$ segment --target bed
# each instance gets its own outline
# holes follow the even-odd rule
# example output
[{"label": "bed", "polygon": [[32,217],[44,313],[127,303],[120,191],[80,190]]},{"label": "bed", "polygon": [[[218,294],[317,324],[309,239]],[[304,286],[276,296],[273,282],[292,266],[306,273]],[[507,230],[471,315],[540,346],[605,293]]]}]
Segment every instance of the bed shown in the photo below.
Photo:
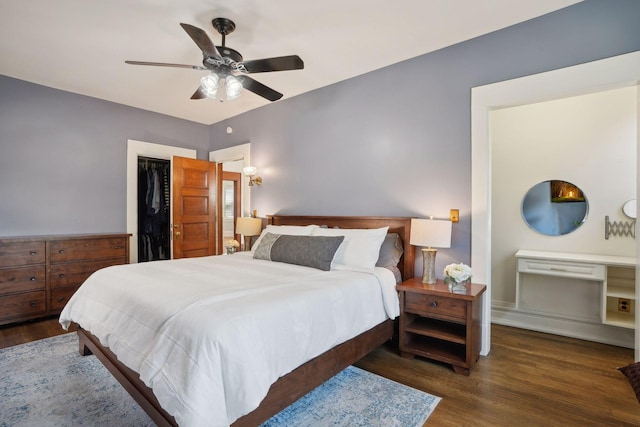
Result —
[{"label": "bed", "polygon": [[[322,274],[314,268],[283,265],[268,262],[263,264],[266,276],[290,277],[289,283],[305,284],[293,287],[286,283],[274,282],[274,286],[280,290],[274,295],[295,294],[299,292],[304,301],[314,300],[314,304],[307,304],[304,311],[297,310],[293,315],[296,321],[290,321],[291,317],[279,316],[288,319],[288,323],[298,325],[309,324],[310,330],[300,327],[292,332],[284,332],[278,335],[279,327],[269,327],[267,331],[261,331],[254,333],[244,325],[241,331],[247,331],[247,335],[254,338],[241,338],[250,343],[252,348],[258,343],[259,353],[269,354],[274,347],[286,349],[283,354],[278,354],[275,360],[283,375],[273,378],[268,377],[275,375],[269,367],[264,369],[249,369],[250,374],[243,375],[237,365],[243,365],[267,363],[251,354],[246,358],[244,353],[237,350],[231,353],[221,351],[222,355],[213,363],[209,363],[210,356],[208,352],[202,352],[202,356],[193,356],[201,353],[198,347],[189,347],[195,345],[204,346],[197,344],[208,337],[194,339],[184,337],[193,333],[199,337],[208,333],[202,332],[216,327],[197,328],[193,325],[200,325],[209,321],[203,317],[206,312],[208,317],[211,311],[203,301],[216,300],[216,310],[220,310],[219,295],[214,298],[197,296],[187,304],[189,308],[189,316],[183,315],[183,311],[172,311],[167,308],[184,297],[171,295],[166,297],[156,296],[147,299],[157,300],[163,305],[152,310],[167,311],[165,320],[157,320],[158,327],[145,324],[155,325],[153,320],[144,320],[144,325],[138,323],[143,316],[139,316],[134,326],[129,318],[125,321],[119,319],[120,325],[113,326],[106,322],[99,316],[100,310],[89,305],[91,309],[83,309],[87,312],[96,313],[97,321],[93,322],[85,316],[77,315],[80,321],[76,322],[74,307],[82,307],[90,297],[85,296],[85,303],[81,302],[83,297],[78,297],[78,302],[70,302],[61,315],[61,323],[68,325],[72,321],[79,324],[78,334],[81,354],[85,355],[93,353],[107,368],[149,415],[154,422],[161,426],[178,425],[177,419],[182,420],[189,419],[180,414],[175,417],[171,415],[176,413],[171,400],[167,401],[167,396],[173,396],[177,402],[182,395],[174,389],[175,385],[173,381],[162,382],[165,377],[189,377],[192,367],[179,368],[178,373],[165,372],[166,366],[184,366],[179,363],[174,363],[174,353],[184,353],[181,357],[189,357],[193,360],[207,359],[207,363],[193,363],[199,366],[203,365],[216,372],[220,370],[225,379],[230,376],[236,381],[238,377],[246,376],[259,383],[267,381],[264,398],[258,391],[258,402],[255,395],[247,398],[255,402],[241,405],[249,405],[251,410],[239,409],[243,415],[239,416],[232,399],[222,408],[229,411],[234,426],[255,426],[268,419],[310,391],[391,338],[393,334],[393,323],[388,314],[392,308],[384,307],[386,315],[376,314],[377,309],[364,311],[350,317],[349,310],[342,310],[329,317],[333,321],[339,317],[345,317],[345,323],[358,325],[356,331],[341,331],[345,328],[340,325],[325,333],[322,323],[311,319],[308,311],[327,310],[314,305],[327,298],[342,302],[351,299],[340,292],[352,292],[340,284],[341,279],[346,281],[358,288],[360,279],[365,287],[373,275],[379,283],[391,273],[378,272],[374,275],[366,272],[350,271],[338,271],[334,274],[334,265],[331,266],[331,286],[315,283]],[[411,277],[414,264],[414,252],[409,242],[410,218],[388,217],[339,217],[317,216],[270,216],[267,223],[275,230],[278,226],[284,229],[288,226],[303,228],[312,225],[322,225],[322,230],[313,232],[326,236],[326,242],[333,242],[341,232],[335,229],[380,229],[387,226],[384,233],[397,234],[403,251],[397,265],[400,276],[404,279]],[[191,259],[171,264],[184,268],[184,272],[193,271],[196,262],[209,262],[213,264],[224,261],[228,263],[233,261],[239,270],[247,270],[245,264],[258,255],[240,254],[199,260]],[[128,268],[139,272],[148,267],[123,267],[119,269],[113,269],[97,277],[98,284],[85,283],[82,288],[99,288],[101,292],[109,293],[110,283],[105,285],[104,280],[112,280],[118,292],[126,292],[127,284],[116,285],[118,278]],[[291,350],[281,344],[282,334],[287,335],[291,333],[300,335],[305,343],[303,354],[297,355],[298,349]],[[245,317],[254,315],[258,310],[256,305],[245,313],[240,309],[241,315],[234,312],[234,316],[224,316],[226,323],[239,321]],[[219,381],[225,384],[227,392],[234,394],[239,390],[250,395],[252,387],[228,387],[232,382]],[[254,244],[257,253],[266,246],[270,238],[278,239],[278,235],[269,234],[260,237],[265,241]],[[189,403],[204,395],[204,402],[217,401],[221,398],[210,397],[207,393],[201,393],[196,389],[196,393],[189,398]],[[161,330],[150,340],[135,340],[128,335],[145,335],[147,326],[151,334]],[[317,337],[326,335],[329,343],[333,340],[338,344],[324,348],[328,343],[316,343]],[[152,363],[145,359],[142,364],[131,363],[139,355],[141,360],[151,353],[155,354]],[[248,299],[259,299],[254,288],[247,288],[245,293]],[[207,377],[205,388],[218,381],[208,381],[208,372],[191,378]],[[367,302],[357,303],[342,307],[352,307],[355,313],[358,305],[375,304]],[[388,298],[383,295],[381,299],[383,306],[392,304]],[[233,282],[234,292],[242,292],[244,288]],[[288,236],[295,244],[305,239]],[[326,292],[329,287],[332,297],[325,297],[319,292]],[[187,388],[194,388],[192,380],[185,380]],[[313,340],[304,341],[305,335],[313,335]],[[162,362],[156,362],[157,354],[162,354]],[[159,274],[170,276],[175,273],[166,271]],[[282,269],[271,274],[272,266]],[[158,365],[157,369],[148,372],[151,365]],[[108,312],[126,311],[117,307]],[[299,307],[300,302],[284,304]],[[216,341],[215,347],[226,347],[224,343],[220,344]],[[126,365],[140,367],[137,372]],[[223,421],[217,420],[213,424],[225,425]],[[274,311],[280,313],[284,312],[281,306]],[[145,304],[137,312],[145,312]],[[278,306],[278,299],[269,305]],[[200,290],[196,286],[193,291],[197,294]],[[276,243],[270,253],[275,254]],[[194,420],[184,424],[198,424]],[[278,341],[278,345],[270,344],[274,340]],[[211,396],[218,396],[213,389]],[[311,294],[303,294],[303,292],[316,292]],[[370,319],[360,321],[361,317]],[[336,337],[332,337],[335,328]],[[306,347],[318,347],[310,350]],[[243,335],[228,333],[226,335]],[[119,335],[120,331],[128,331]],[[145,384],[153,384],[151,388]],[[133,294],[132,301],[137,297]],[[339,250],[346,246],[342,245]],[[99,282],[101,276],[103,281]]]}]

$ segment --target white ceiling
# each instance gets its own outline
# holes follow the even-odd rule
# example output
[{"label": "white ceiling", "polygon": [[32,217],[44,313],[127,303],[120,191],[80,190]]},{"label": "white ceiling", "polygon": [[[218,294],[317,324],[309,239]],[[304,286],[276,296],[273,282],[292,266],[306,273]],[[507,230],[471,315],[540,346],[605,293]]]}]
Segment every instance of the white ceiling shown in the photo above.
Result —
[{"label": "white ceiling", "polygon": [[218,46],[222,40],[210,24],[214,17],[227,17],[236,23],[236,31],[226,37],[226,45],[239,51],[246,60],[296,54],[305,61],[304,70],[255,74],[253,78],[284,94],[284,99],[350,78],[545,14],[576,3],[581,0],[378,0],[206,0],[2,0],[0,7],[0,74],[51,87],[206,124],[215,123],[270,103],[246,90],[238,100],[222,103],[208,99],[191,101],[191,96],[198,87],[200,77],[208,72],[186,69],[127,65],[123,61],[131,60],[201,65],[201,51],[178,24],[188,23],[204,29]]}]

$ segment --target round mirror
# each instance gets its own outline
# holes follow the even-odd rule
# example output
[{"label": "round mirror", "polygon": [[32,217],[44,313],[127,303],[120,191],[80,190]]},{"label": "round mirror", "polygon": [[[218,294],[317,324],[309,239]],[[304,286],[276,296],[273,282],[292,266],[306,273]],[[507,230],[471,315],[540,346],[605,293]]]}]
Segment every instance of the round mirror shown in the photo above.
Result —
[{"label": "round mirror", "polygon": [[525,222],[534,230],[542,234],[552,236],[564,235],[572,232],[582,225],[586,219],[588,212],[588,202],[582,191],[578,187],[571,183],[559,180],[548,180],[535,185],[526,193],[522,203],[522,215]]},{"label": "round mirror", "polygon": [[637,215],[637,204],[636,199],[635,199],[627,201],[624,205],[622,209],[624,214],[628,217],[634,219],[636,219]]}]

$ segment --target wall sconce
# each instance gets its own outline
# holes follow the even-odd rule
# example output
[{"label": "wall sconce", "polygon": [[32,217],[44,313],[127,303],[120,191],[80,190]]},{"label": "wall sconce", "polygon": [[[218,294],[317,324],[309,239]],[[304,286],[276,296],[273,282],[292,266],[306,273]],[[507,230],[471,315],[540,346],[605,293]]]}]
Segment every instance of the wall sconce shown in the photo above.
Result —
[{"label": "wall sconce", "polygon": [[449,218],[452,223],[458,223],[459,221],[459,209],[450,209],[450,216]]},{"label": "wall sconce", "polygon": [[249,178],[249,182],[248,184],[249,186],[260,185],[262,184],[262,178],[258,176],[255,176],[257,172],[257,168],[252,166],[248,166],[243,168],[243,174]]},{"label": "wall sconce", "polygon": [[437,282],[435,271],[435,259],[437,251],[434,247],[445,248],[449,248],[451,244],[451,240],[452,222],[448,220],[420,219],[411,219],[410,244],[416,246],[422,246],[423,264],[423,270],[422,283],[433,284]]}]

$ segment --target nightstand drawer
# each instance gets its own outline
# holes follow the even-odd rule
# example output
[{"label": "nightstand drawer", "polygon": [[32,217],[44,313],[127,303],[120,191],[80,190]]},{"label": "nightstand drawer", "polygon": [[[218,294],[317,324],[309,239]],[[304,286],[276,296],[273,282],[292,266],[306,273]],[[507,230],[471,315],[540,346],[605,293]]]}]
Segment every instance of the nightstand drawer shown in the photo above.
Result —
[{"label": "nightstand drawer", "polygon": [[457,318],[462,321],[466,321],[466,301],[463,300],[433,295],[408,292],[405,292],[405,310],[411,312],[428,315],[436,315],[443,316],[447,318]]}]

